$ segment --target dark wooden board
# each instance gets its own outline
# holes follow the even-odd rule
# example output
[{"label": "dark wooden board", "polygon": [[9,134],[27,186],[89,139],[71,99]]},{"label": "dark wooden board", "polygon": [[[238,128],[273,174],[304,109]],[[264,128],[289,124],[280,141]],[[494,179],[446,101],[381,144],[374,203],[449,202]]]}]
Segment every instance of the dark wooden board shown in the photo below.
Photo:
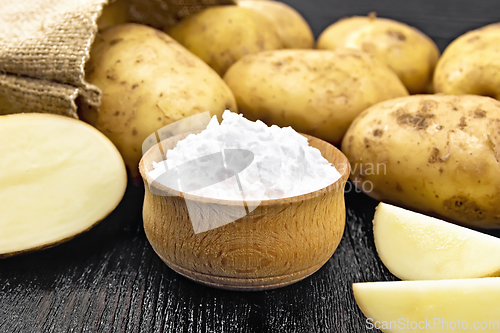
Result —
[{"label": "dark wooden board", "polygon": [[[214,289],[197,284],[173,272],[155,254],[147,241],[142,226],[142,209],[143,189],[129,186],[124,200],[112,214],[92,230],[52,249],[0,260],[0,332],[271,332],[344,332],[348,333],[377,332],[366,328],[366,319],[357,307],[350,288],[353,282],[396,280],[379,261],[374,247],[371,222],[377,202],[351,189],[346,195],[347,222],[344,236],[337,250],[327,264],[311,277],[288,287],[264,292],[233,292]],[[417,27],[433,38],[442,49],[452,40],[467,30],[500,20],[500,1],[494,0],[405,1],[373,0],[334,1],[320,0],[285,0],[307,18],[317,36],[325,27],[342,17],[350,15],[362,15],[375,10],[381,16],[397,19]]]},{"label": "dark wooden board", "polygon": [[156,255],[147,241],[142,226],[141,212],[143,189],[129,186],[125,198],[117,209],[105,220],[90,231],[66,243],[47,250],[0,260],[0,332],[233,332],[363,332],[365,321],[352,296],[351,286],[353,282],[395,279],[376,258],[371,231],[371,222],[376,201],[355,192],[347,194],[347,224],[341,244],[327,264],[311,277],[288,287],[264,292],[233,292],[214,289],[197,284],[173,272]]}]

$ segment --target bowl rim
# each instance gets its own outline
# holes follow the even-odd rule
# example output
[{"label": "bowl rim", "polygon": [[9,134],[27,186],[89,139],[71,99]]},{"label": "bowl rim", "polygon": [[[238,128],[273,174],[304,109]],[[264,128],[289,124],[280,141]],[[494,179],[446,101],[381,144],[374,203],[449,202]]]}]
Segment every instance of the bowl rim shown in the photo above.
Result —
[{"label": "bowl rim", "polygon": [[[298,132],[301,135],[307,138],[309,145],[320,150],[323,157],[337,169],[341,177],[334,182],[320,189],[300,195],[282,198],[257,200],[236,200],[220,199],[195,195],[186,193],[173,189],[153,180],[149,174],[152,169],[152,163],[149,163],[151,167],[146,167],[146,161],[155,161],[150,158],[157,146],[165,142],[173,141],[176,143],[191,134],[198,134],[200,131],[194,132],[186,132],[167,138],[152,146],[142,157],[139,163],[139,170],[144,182],[145,187],[152,186],[156,191],[165,193],[165,196],[176,196],[195,202],[207,204],[215,204],[227,206],[240,206],[243,201],[249,206],[270,206],[296,203],[316,198],[327,194],[347,182],[351,171],[350,163],[346,156],[336,147],[332,144],[316,137]],[[324,151],[319,147],[329,147],[334,149],[332,155],[338,155],[343,161],[336,165],[328,158],[333,156],[324,156]],[[338,168],[337,165],[342,165],[344,168]],[[316,144],[311,145],[311,141]],[[152,193],[154,196],[159,194]]]}]

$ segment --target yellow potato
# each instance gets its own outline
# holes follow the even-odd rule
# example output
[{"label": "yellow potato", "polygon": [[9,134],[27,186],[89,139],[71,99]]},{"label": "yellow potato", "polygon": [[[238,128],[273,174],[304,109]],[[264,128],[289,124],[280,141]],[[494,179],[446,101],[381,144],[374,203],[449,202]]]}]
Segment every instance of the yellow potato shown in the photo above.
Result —
[{"label": "yellow potato", "polygon": [[297,131],[315,136],[334,143],[339,143],[352,120],[366,108],[378,102],[408,94],[402,83],[389,68],[375,60],[373,56],[356,50],[340,49],[336,51],[316,50],[284,50],[270,51],[244,57],[229,69],[224,78],[236,97],[239,109],[248,119],[255,120],[259,119],[267,123],[282,126],[291,126]]},{"label": "yellow potato", "polygon": [[253,9],[236,6],[214,6],[185,19],[176,25],[166,30],[169,35],[207,63],[222,76],[232,64],[245,55],[257,53],[262,51],[279,49],[283,48],[283,44],[278,34],[276,26],[267,16]]},{"label": "yellow potato", "polygon": [[477,30],[473,30],[461,36],[451,43],[445,50],[436,67],[434,75],[434,88],[436,92],[441,92],[451,94],[472,94],[490,96],[500,100],[500,24],[492,24]]},{"label": "yellow potato", "polygon": [[361,17],[356,16],[342,19],[328,27],[319,37],[317,44],[317,49],[335,49],[343,47],[353,48],[369,52],[394,70],[403,83],[411,94],[426,92],[432,81],[432,75],[439,56],[439,50],[433,41],[427,36],[418,30],[403,23],[385,18],[376,18],[375,16]]},{"label": "yellow potato", "polygon": [[244,7],[254,9],[265,15],[275,22],[278,34],[285,48],[296,49],[303,49],[312,48],[314,44],[314,37],[311,29],[306,21],[296,10],[284,3],[277,1],[240,0],[237,5]]},{"label": "yellow potato", "polygon": [[221,116],[224,109],[237,110],[233,94],[221,78],[206,64],[164,33],[152,28],[136,24],[125,24],[108,29],[98,36],[91,50],[91,57],[86,66],[86,80],[102,89],[102,103],[99,111],[85,108],[81,111],[81,117],[108,136],[121,153],[133,179],[139,181],[138,164],[142,156],[142,143],[148,136],[164,126],[181,119],[201,112],[210,111],[211,115]]},{"label": "yellow potato", "polygon": [[500,228],[500,102],[487,97],[468,95],[455,96],[439,95],[417,95],[388,101],[377,104],[361,113],[351,125],[342,143],[342,150],[349,160],[352,168],[351,179],[355,185],[368,195],[378,200],[390,202],[408,207],[412,209],[471,226],[486,228]]},{"label": "yellow potato", "polygon": [[113,26],[126,23],[129,19],[129,4],[128,0],[115,0],[104,6],[101,14],[97,22],[98,27],[99,31],[106,29]]}]

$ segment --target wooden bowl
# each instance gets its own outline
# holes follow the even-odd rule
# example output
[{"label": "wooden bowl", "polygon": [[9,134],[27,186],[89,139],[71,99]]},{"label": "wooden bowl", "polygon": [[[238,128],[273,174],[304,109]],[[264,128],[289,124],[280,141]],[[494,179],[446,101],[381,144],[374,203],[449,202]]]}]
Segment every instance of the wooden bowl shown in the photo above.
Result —
[{"label": "wooden bowl", "polygon": [[[188,205],[192,216],[193,206],[208,223],[217,224],[222,212],[231,215],[233,211],[241,208],[241,202],[237,201],[213,199],[191,195],[176,191],[153,181],[148,173],[153,169],[152,161],[162,162],[162,153],[157,145],[150,149],[142,158],[139,166],[145,185],[145,198],[143,212],[145,233],[154,250],[167,265],[175,271],[193,280],[203,284],[224,289],[239,290],[260,290],[271,289],[288,285],[298,281],[312,274],[328,261],[340,242],[345,224],[344,188],[350,172],[349,162],[342,152],[329,143],[304,134],[310,145],[319,149],[324,157],[336,167],[342,177],[336,182],[320,190],[295,197],[261,201],[253,211],[231,223],[204,232],[196,233],[191,222]],[[161,148],[165,151],[174,148],[177,142],[187,136],[186,134],[173,137],[161,142]],[[252,201],[247,201],[248,208],[252,205]]]}]

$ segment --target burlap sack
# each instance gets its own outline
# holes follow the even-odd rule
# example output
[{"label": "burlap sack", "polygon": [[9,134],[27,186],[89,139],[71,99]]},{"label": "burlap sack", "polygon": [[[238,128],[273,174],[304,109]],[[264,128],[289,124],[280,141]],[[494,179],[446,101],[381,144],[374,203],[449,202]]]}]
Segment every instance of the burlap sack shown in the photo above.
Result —
[{"label": "burlap sack", "polygon": [[[42,112],[60,114],[77,118],[77,104],[99,107],[100,99],[100,92],[98,88],[85,82],[84,66],[89,57],[90,48],[97,32],[97,20],[108,0],[2,0],[0,15],[0,114],[27,112]],[[207,6],[217,4],[232,4],[233,0],[130,0],[130,13],[133,21],[150,25],[160,28],[198,11]]]}]

